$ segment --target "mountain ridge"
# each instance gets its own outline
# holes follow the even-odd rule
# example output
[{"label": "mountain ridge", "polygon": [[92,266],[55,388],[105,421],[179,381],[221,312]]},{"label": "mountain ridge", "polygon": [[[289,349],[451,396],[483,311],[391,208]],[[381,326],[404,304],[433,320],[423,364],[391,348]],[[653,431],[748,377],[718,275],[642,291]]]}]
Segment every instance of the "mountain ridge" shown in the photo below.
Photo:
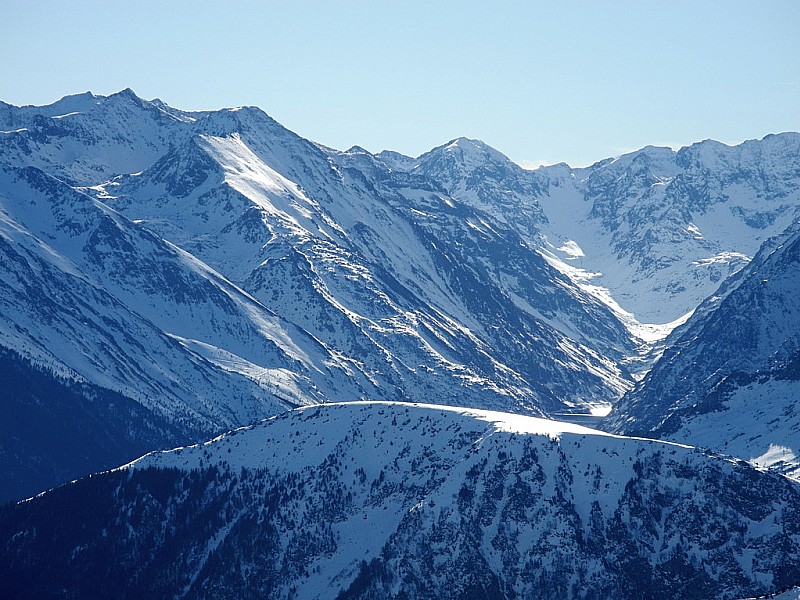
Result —
[{"label": "mountain ridge", "polygon": [[[127,466],[78,481],[18,505],[0,508],[0,539],[12,540],[1,550],[0,566],[22,598],[64,589],[79,598],[114,588],[123,598],[152,594],[188,597],[282,597],[291,592],[296,598],[459,597],[473,593],[485,597],[664,597],[733,598],[785,590],[800,580],[794,557],[800,552],[795,516],[800,509],[800,491],[788,480],[678,445],[613,436],[577,426],[515,415],[406,403],[346,403],[298,409],[197,446],[147,456]],[[60,525],[47,521],[48,515],[68,503],[76,518]],[[106,572],[102,567],[112,555],[115,566]]]}]

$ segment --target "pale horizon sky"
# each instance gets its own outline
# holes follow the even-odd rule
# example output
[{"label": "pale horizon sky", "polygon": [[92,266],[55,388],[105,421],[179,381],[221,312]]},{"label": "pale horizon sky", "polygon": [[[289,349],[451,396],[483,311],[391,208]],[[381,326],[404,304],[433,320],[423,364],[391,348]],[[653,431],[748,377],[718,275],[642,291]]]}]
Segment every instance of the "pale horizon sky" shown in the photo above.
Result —
[{"label": "pale horizon sky", "polygon": [[205,0],[139,1],[38,0],[32,2],[0,1],[0,100],[14,104],[48,104],[65,95],[88,91],[105,95],[129,87],[146,100],[158,97],[174,107],[191,110],[255,104],[290,129],[307,138],[341,150],[357,144],[374,152],[389,149],[415,156],[459,136],[481,139],[526,167],[563,161],[578,167],[649,145],[680,146],[710,138],[731,144],[784,131],[800,131],[800,1],[580,1],[523,2],[314,0],[213,2]]}]

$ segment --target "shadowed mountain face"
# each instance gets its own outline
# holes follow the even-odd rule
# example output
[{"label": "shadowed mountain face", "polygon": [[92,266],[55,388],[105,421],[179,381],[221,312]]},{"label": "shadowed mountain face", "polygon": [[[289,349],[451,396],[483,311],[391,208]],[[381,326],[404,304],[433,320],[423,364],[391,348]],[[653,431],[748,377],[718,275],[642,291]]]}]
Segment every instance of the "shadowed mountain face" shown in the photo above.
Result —
[{"label": "shadowed mountain face", "polygon": [[667,350],[644,380],[615,407],[605,426],[611,430],[631,434],[653,436],[711,448],[747,459],[761,466],[770,466],[797,477],[800,466],[800,413],[797,409],[800,392],[798,370],[800,347],[800,235],[796,226],[764,244],[760,252],[746,268],[723,284],[715,295],[701,305],[690,320],[667,339]]},{"label": "shadowed mountain face", "polygon": [[201,430],[183,429],[124,395],[89,383],[71,380],[32,364],[13,351],[3,349],[0,353],[0,402],[3,408],[3,418],[0,424],[0,479],[3,483],[0,493],[0,503],[29,497],[58,483],[75,479],[93,471],[113,468],[156,448],[169,448],[188,443],[204,434]]},{"label": "shadowed mountain face", "polygon": [[203,445],[150,455],[120,470],[94,476],[0,511],[0,568],[7,591],[17,598],[41,598],[57,592],[77,599],[111,595],[117,597],[326,598],[464,598],[564,598],[734,598],[779,591],[798,582],[800,492],[790,481],[684,447],[653,441],[613,437],[576,426],[514,415],[393,403],[348,403],[294,411]]}]

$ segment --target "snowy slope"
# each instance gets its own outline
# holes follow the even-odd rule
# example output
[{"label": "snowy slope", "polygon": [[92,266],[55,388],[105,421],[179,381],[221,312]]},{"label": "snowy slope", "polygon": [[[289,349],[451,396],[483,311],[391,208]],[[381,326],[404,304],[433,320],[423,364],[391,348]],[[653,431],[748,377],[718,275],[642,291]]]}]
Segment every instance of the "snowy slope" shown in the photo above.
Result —
[{"label": "snowy slope", "polygon": [[732,456],[740,457],[758,467],[779,472],[800,481],[800,393],[800,383],[795,375],[791,380],[781,373],[769,373],[753,379],[732,377],[725,379],[710,392],[693,411],[687,411],[672,421],[680,421],[674,431],[669,424],[657,436],[716,450]]},{"label": "snowy slope", "polygon": [[800,351],[800,230],[793,226],[781,235],[767,241],[748,267],[724,283],[714,296],[700,306],[693,317],[666,340],[667,350],[644,380],[620,402],[604,425],[612,430],[651,435],[712,448],[767,466],[771,465],[796,476],[800,467],[800,416],[797,411],[800,389],[797,363]]},{"label": "snowy slope", "polygon": [[[413,598],[511,597],[736,598],[784,590],[798,583],[800,491],[786,479],[677,445],[611,436],[572,425],[534,418],[483,411],[398,403],[351,403],[299,409],[197,446],[149,455],[123,468],[70,484],[0,511],[0,572],[15,597],[26,598],[64,590],[77,599],[111,594],[116,597]],[[66,516],[53,522],[52,510]]]},{"label": "snowy slope", "polygon": [[198,135],[173,150],[141,174],[120,177],[96,189],[96,197],[206,262],[274,311],[361,364],[379,388],[378,399],[413,399],[432,392],[442,403],[500,408],[539,414],[540,410],[578,410],[616,398],[631,385],[625,361],[638,346],[612,313],[554,269],[514,233],[480,213],[452,200],[431,179],[394,172],[360,148],[343,153],[321,148],[284,129],[256,108],[218,111],[195,123]]},{"label": "snowy slope", "polygon": [[[191,386],[205,378],[175,372],[170,354],[181,355],[204,370],[212,369],[232,384],[243,376],[254,381],[274,379],[266,387],[286,399],[276,404],[273,395],[259,385],[246,384],[245,390],[217,399],[215,393],[192,387],[185,397],[213,415],[216,424],[230,426],[269,413],[287,404],[310,403],[320,397],[314,390],[321,385],[330,398],[360,396],[358,375],[311,337],[277,317],[204,264],[99,203],[35,169],[4,169],[2,181],[3,223],[10,239],[27,246],[34,261],[47,263],[48,272],[77,282],[78,288],[58,302],[62,313],[85,323],[91,315],[100,312],[98,330],[118,329],[112,355],[92,336],[56,333],[41,334],[39,346],[60,358],[76,361],[69,366],[88,378],[113,389],[130,388],[141,398],[163,396],[162,388]],[[31,317],[29,312],[43,309],[37,303],[8,299],[9,309],[4,316],[11,321],[14,307],[30,320],[23,328],[7,325],[9,340],[20,336],[15,333],[51,325],[53,318]],[[35,273],[17,276],[28,285],[7,287],[9,293],[55,293],[45,278],[37,279]],[[153,375],[126,375],[126,367],[109,367],[109,360],[121,361],[133,354],[142,357],[130,363],[135,371],[151,363]],[[60,344],[99,344],[96,351],[59,352]],[[103,310],[86,304],[94,296],[102,298]],[[145,392],[144,382],[153,377],[162,382]],[[280,391],[283,378],[293,383]]]},{"label": "snowy slope", "polygon": [[[42,370],[43,385],[52,387],[45,373],[52,372],[63,382],[54,393],[64,395],[87,388],[84,410],[90,420],[105,414],[110,430],[137,431],[131,415],[156,422],[159,434],[138,436],[152,445],[142,446],[134,440],[132,450],[119,455],[110,436],[104,439],[106,452],[95,451],[84,456],[79,444],[40,458],[40,464],[54,464],[46,476],[39,467],[19,471],[19,457],[30,453],[8,449],[17,443],[6,437],[0,460],[0,471],[16,473],[4,488],[5,494],[16,488],[30,492],[33,479],[48,486],[103,467],[145,449],[173,445],[180,440],[197,440],[281,411],[289,406],[375,396],[375,387],[353,362],[336,354],[308,334],[280,318],[204,264],[98,202],[33,167],[20,168],[0,167],[0,345]],[[33,448],[41,427],[32,422],[42,401],[56,405],[56,399],[25,396],[17,384],[2,391],[5,406],[16,405],[14,416],[5,415],[13,437],[27,431],[31,439],[20,439],[21,447]],[[49,430],[54,439],[71,439],[71,418]],[[108,410],[105,403],[116,393],[119,411]],[[78,461],[86,470],[71,470]],[[28,409],[19,405],[24,396]]]}]

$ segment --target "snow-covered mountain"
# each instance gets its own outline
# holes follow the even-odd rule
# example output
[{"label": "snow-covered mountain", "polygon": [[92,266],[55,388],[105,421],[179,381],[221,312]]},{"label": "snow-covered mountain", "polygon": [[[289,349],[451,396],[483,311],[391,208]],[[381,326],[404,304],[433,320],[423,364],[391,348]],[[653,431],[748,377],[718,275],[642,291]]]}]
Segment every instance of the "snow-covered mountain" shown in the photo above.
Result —
[{"label": "snow-covered mountain", "polygon": [[[662,298],[675,300],[667,304],[672,312],[660,318],[659,322],[676,318],[697,306],[701,300],[710,295],[727,275],[742,267],[767,238],[778,234],[797,219],[800,194],[800,135],[791,133],[752,141],[733,147],[711,141],[698,143],[674,153],[648,149],[626,156],[597,170],[587,181],[593,216],[599,218],[610,235],[614,252],[636,267],[636,272],[628,271],[634,292],[616,295],[622,304],[640,287],[651,294],[642,298],[652,307],[633,310],[645,323],[655,318]],[[611,288],[613,294],[629,284],[618,276]]]},{"label": "snow-covered mountain", "polygon": [[[45,107],[0,107],[0,195],[1,275],[0,346],[45,373],[124,396],[195,441],[300,404],[365,399],[413,400],[429,396],[444,404],[501,409],[536,415],[586,410],[620,396],[633,383],[627,362],[640,345],[607,307],[577,287],[515,233],[486,214],[453,199],[430,177],[393,171],[380,160],[358,149],[340,153],[299,138],[254,107],[188,114],[156,101],[143,101],[127,90],[108,97],[81,94]],[[38,413],[32,408],[28,415],[17,414],[20,431],[32,427]],[[75,458],[56,453],[40,457],[44,464]],[[116,454],[110,447],[94,468],[106,467]],[[103,407],[88,402],[87,410],[111,416]],[[155,446],[175,444],[173,435]],[[17,468],[6,451],[7,468]]]},{"label": "snow-covered mountain", "polygon": [[778,468],[797,478],[800,473],[800,369],[800,228],[796,224],[781,235],[767,241],[749,265],[722,285],[714,296],[704,302],[689,321],[666,339],[667,350],[646,378],[616,406],[605,425],[612,430],[660,437],[711,448],[750,460],[756,464]]},{"label": "snow-covered mountain", "polygon": [[[255,107],[188,113],[125,91],[106,97],[82,93],[43,107],[0,105],[0,405],[0,501],[20,498],[66,480],[128,461],[148,450],[181,446],[0,509],[0,576],[12,597],[338,597],[345,598],[540,597],[743,597],[778,592],[800,585],[800,490],[770,468],[798,478],[800,347],[800,232],[794,224],[800,211],[800,134],[783,134],[731,147],[708,140],[677,151],[651,147],[577,170],[563,164],[527,172],[482,142],[459,138],[415,158],[388,151],[334,150],[296,136]],[[619,431],[711,448],[753,464],[662,441],[621,437],[541,418],[608,407],[623,398],[605,425]],[[197,446],[188,445],[276,414],[280,415]]]},{"label": "snow-covered mountain", "polygon": [[351,403],[298,409],[197,446],[149,455],[123,468],[80,480],[0,511],[0,571],[6,592],[17,598],[40,598],[56,593],[71,597],[296,598],[565,598],[738,598],[782,591],[800,583],[800,488],[785,478],[678,445],[606,435],[574,425],[502,413],[397,403]]},{"label": "snow-covered mountain", "polygon": [[414,159],[390,152],[373,155],[357,146],[343,153],[300,138],[254,107],[188,113],[125,91],[106,97],[82,93],[44,107],[0,105],[2,227],[10,256],[6,262],[2,345],[42,367],[123,394],[191,430],[211,433],[305,403],[362,399],[413,400],[428,396],[444,404],[499,409],[536,415],[587,411],[620,398],[647,365],[641,357],[666,328],[643,328],[636,318],[666,322],[692,309],[720,278],[745,263],[763,238],[792,220],[797,212],[799,135],[785,134],[731,148],[707,141],[679,151],[649,148],[581,170],[560,165],[527,172],[482,142],[460,138]]},{"label": "snow-covered mountain", "polygon": [[[720,281],[746,264],[764,240],[783,231],[796,217],[800,194],[800,134],[785,133],[731,147],[709,140],[675,151],[665,148],[650,147],[576,170],[564,164],[527,171],[480,141],[458,138],[415,159],[387,151],[373,157],[396,176],[402,173],[421,175],[457,201],[489,214],[503,228],[515,230],[525,241],[542,249],[553,263],[603,300],[611,299],[642,323],[669,323],[691,311],[719,285]],[[312,144],[299,138],[288,143],[285,130],[257,109],[189,113],[169,107],[159,100],[144,101],[128,89],[107,97],[84,94],[70,96],[46,107],[0,105],[0,160],[16,165],[34,165],[71,183],[95,185],[116,175],[139,172],[199,133],[225,137],[243,128],[235,122],[247,121],[263,134],[250,137],[245,144],[273,169],[309,191],[312,198],[321,203],[329,181],[306,168]],[[323,194],[310,180],[322,185]],[[376,183],[367,175],[368,186]]]},{"label": "snow-covered mountain", "polygon": [[665,324],[678,320],[714,292],[723,279],[746,264],[766,239],[779,233],[797,219],[800,209],[800,134],[785,133],[731,147],[709,140],[675,151],[665,148],[649,147],[584,168],[574,169],[562,164],[526,172],[497,151],[476,140],[458,139],[409,162],[395,161],[392,167],[426,174],[438,181],[457,199],[485,211],[516,230],[528,243],[541,248],[553,263],[599,297],[612,300],[641,323]]},{"label": "snow-covered mountain", "polygon": [[[544,410],[582,410],[620,395],[632,382],[626,363],[638,344],[605,306],[575,286],[513,232],[449,197],[431,178],[394,172],[378,159],[357,149],[344,153],[320,147],[289,132],[258,109],[248,108],[201,113],[176,112],[159,101],[143,101],[127,90],[106,98],[84,94],[44,107],[4,107],[5,121],[13,130],[3,135],[2,160],[36,166],[94,195],[102,203],[197,258],[263,304],[316,337],[368,379],[367,389],[352,396],[408,400],[433,390],[444,403],[501,408],[539,414]],[[164,325],[169,334],[209,343],[203,336],[184,335]],[[215,346],[253,363],[237,349],[211,342]],[[342,399],[319,384],[321,396]],[[152,314],[163,320],[157,301],[152,301]],[[198,314],[186,320],[194,324],[209,321]],[[86,167],[94,158],[104,161],[102,168]],[[103,180],[115,173],[119,175],[106,185]]]},{"label": "snow-covered mountain", "polygon": [[[284,320],[193,257],[89,197],[34,167],[0,167],[0,347],[69,383],[73,392],[84,384],[125,397],[117,412],[107,409],[105,400],[86,398],[86,411],[120,420],[109,427],[135,431],[122,404],[134,402],[147,417],[164,423],[157,429],[171,432],[162,439],[150,436],[156,447],[170,447],[177,441],[194,441],[294,406],[329,399],[348,400],[375,396],[379,391],[354,362],[332,352],[313,337]],[[46,398],[30,398],[28,414],[19,405],[22,392],[14,386],[0,388],[4,404],[18,406],[6,424],[12,432],[37,431],[38,403],[50,401]],[[12,470],[41,482],[34,469],[20,472],[11,437],[0,439],[0,471]],[[92,470],[119,462],[118,447],[109,441],[106,453],[96,452]],[[72,465],[77,458],[63,449],[47,454],[49,446],[41,446],[43,454],[36,460]],[[74,434],[68,420],[52,423],[51,436],[69,438]],[[25,488],[25,481],[3,485],[3,499],[18,484]],[[70,471],[70,478],[87,473]],[[64,470],[56,466],[53,473],[64,474]]]},{"label": "snow-covered mountain", "polygon": [[383,399],[412,399],[422,391],[431,392],[444,403],[521,410],[567,410],[615,397],[628,387],[630,379],[622,362],[637,349],[633,338],[605,306],[577,288],[515,234],[447,196],[429,179],[396,174],[365,152],[356,149],[343,153],[322,149],[284,129],[255,108],[216,113],[197,125],[199,134],[142,173],[118,178],[100,188],[98,198],[209,264],[272,309],[346,355],[357,358],[379,383]]},{"label": "snow-covered mountain", "polygon": [[139,98],[129,88],[110,96],[96,96],[90,93],[68,96],[50,105],[17,107],[0,102],[0,161],[19,167],[33,165],[73,185],[92,185],[106,180],[121,173],[137,172],[149,166],[186,135],[188,124],[195,120],[195,116],[172,109],[159,101],[146,101]]}]

